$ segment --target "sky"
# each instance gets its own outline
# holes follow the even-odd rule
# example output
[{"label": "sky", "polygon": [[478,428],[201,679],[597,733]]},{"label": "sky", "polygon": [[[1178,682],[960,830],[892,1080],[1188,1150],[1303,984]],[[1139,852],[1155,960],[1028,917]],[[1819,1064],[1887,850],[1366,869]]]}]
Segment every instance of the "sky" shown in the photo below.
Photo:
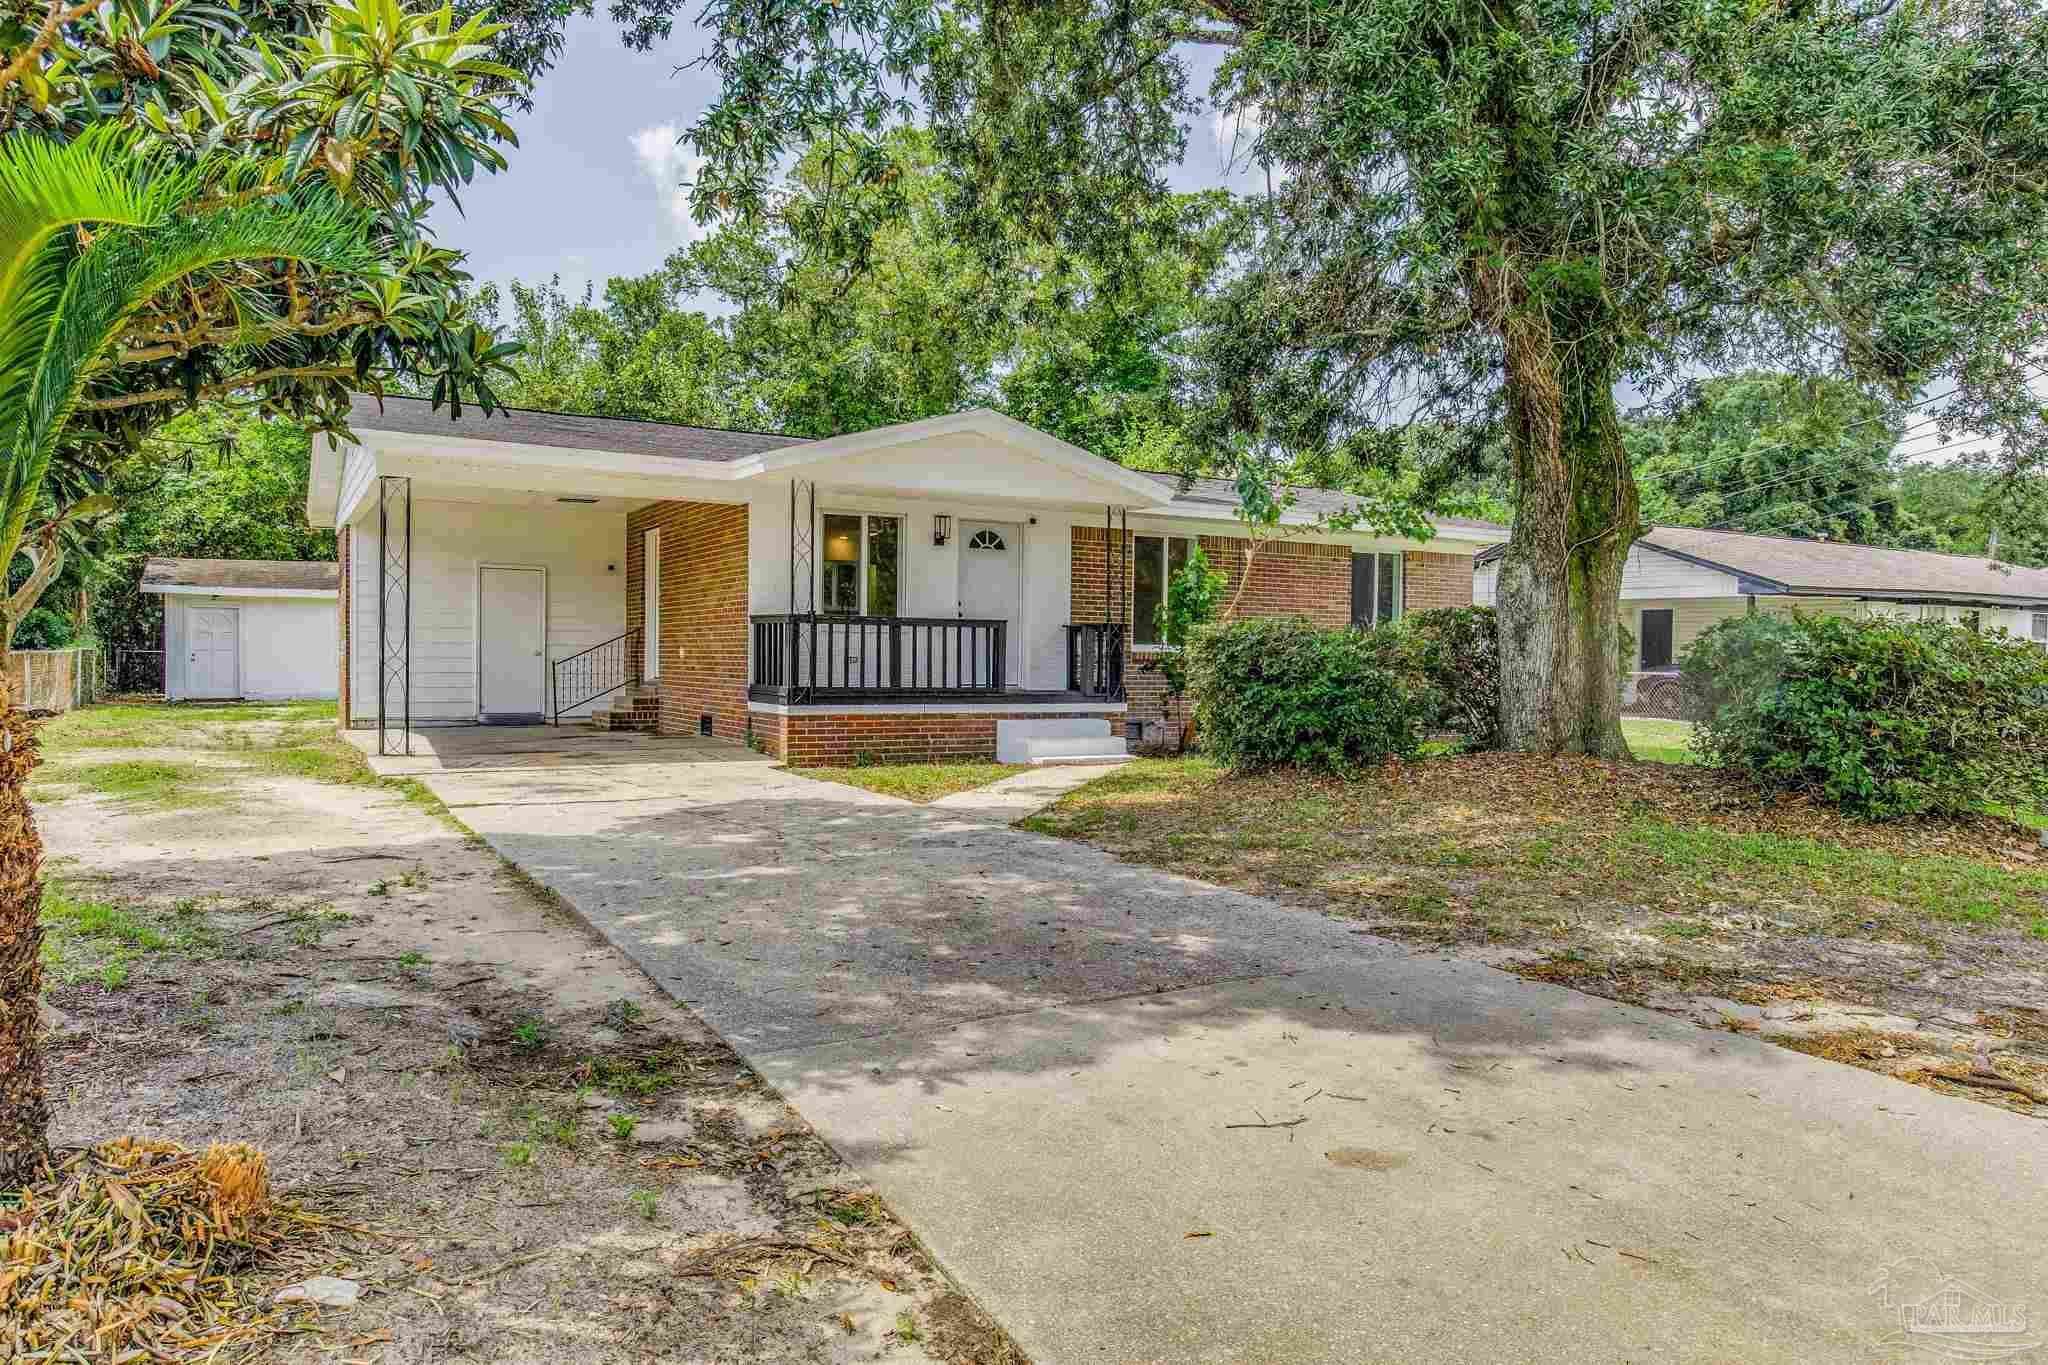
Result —
[{"label": "sky", "polygon": [[[572,293],[615,276],[648,273],[673,251],[707,231],[690,220],[683,186],[695,174],[695,157],[678,139],[716,95],[716,78],[701,69],[682,69],[706,48],[706,38],[694,28],[680,29],[670,42],[646,53],[631,52],[619,40],[617,27],[601,17],[572,20],[556,65],[534,85],[534,110],[511,119],[521,145],[508,151],[509,170],[480,179],[461,195],[462,215],[445,205],[436,214],[436,234],[441,243],[468,252],[470,272],[480,281],[537,283],[557,274]],[[1253,172],[1230,164],[1236,131],[1234,120],[1210,113],[1188,129],[1188,159],[1173,178],[1178,189],[1223,185],[1248,190]],[[1217,55],[1199,51],[1193,80],[1205,91]]]}]

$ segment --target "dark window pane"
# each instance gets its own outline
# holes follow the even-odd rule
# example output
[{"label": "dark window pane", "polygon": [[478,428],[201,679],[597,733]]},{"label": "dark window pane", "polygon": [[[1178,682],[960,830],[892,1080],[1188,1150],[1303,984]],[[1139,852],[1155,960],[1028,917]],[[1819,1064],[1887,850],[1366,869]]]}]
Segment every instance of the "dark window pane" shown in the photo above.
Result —
[{"label": "dark window pane", "polygon": [[1671,665],[1673,656],[1673,611],[1669,609],[1645,609],[1641,615],[1640,659],[1643,672],[1667,668]]},{"label": "dark window pane", "polygon": [[1164,543],[1161,537],[1136,536],[1133,564],[1133,638],[1137,644],[1156,644],[1160,639],[1155,617],[1164,596]]},{"label": "dark window pane", "polygon": [[1396,590],[1398,573],[1396,556],[1389,554],[1377,555],[1376,621],[1383,624],[1394,620],[1396,615]]},{"label": "dark window pane", "polygon": [[867,519],[868,541],[868,589],[867,614],[874,616],[894,616],[899,614],[899,565],[900,549],[899,522],[893,517],[871,516]]},{"label": "dark window pane", "polygon": [[1373,605],[1375,600],[1374,573],[1378,557],[1367,554],[1354,554],[1351,561],[1351,605],[1350,617],[1352,625],[1363,628],[1373,625]]},{"label": "dark window pane", "polygon": [[858,516],[829,514],[822,518],[822,541],[821,610],[832,613],[853,614],[859,611],[859,571],[861,520]]}]

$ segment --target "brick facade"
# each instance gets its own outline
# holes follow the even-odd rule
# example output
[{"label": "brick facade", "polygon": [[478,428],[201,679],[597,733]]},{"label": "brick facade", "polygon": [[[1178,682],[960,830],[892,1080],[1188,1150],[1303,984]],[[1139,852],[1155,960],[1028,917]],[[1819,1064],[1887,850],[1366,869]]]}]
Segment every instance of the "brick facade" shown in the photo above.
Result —
[{"label": "brick facade", "polygon": [[747,700],[749,609],[748,584],[748,509],[743,505],[664,501],[636,511],[627,517],[626,578],[627,628],[644,627],[644,532],[660,529],[659,734],[698,735],[701,716],[712,716],[712,735],[740,743],[748,732]]},{"label": "brick facade", "polygon": [[1035,720],[1069,718],[1107,718],[1114,727],[1118,717],[1093,712],[1017,713],[998,711],[958,713],[867,711],[831,711],[804,709],[787,714],[754,713],[754,737],[769,755],[800,767],[843,767],[869,762],[954,762],[992,759],[996,745],[996,723],[1000,720]]},{"label": "brick facade", "polygon": [[[1345,626],[1351,621],[1351,547],[1342,544],[1284,540],[1267,543],[1250,564],[1251,579],[1236,607],[1240,617],[1305,617],[1326,629]],[[1467,556],[1410,550],[1402,558],[1402,612],[1472,603],[1472,561]],[[1108,588],[1108,552],[1115,540],[1105,528],[1076,525],[1071,533],[1071,620],[1083,622],[1102,621]],[[1125,678],[1131,719],[1148,720],[1164,717],[1166,686],[1163,674],[1142,668],[1148,653],[1127,646]],[[1224,603],[1235,598],[1251,542],[1243,537],[1203,534],[1197,538],[1211,566],[1225,574]],[[1125,598],[1119,615],[1126,627],[1131,626],[1129,540],[1125,546]]]},{"label": "brick facade", "polygon": [[1468,556],[1421,551],[1409,551],[1404,554],[1403,573],[1403,610],[1410,611],[1473,605],[1473,560]]}]

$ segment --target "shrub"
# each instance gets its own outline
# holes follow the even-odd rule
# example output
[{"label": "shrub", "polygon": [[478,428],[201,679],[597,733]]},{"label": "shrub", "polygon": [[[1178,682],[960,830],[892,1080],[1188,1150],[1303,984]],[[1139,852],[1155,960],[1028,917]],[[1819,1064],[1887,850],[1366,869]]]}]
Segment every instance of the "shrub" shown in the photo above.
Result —
[{"label": "shrub", "polygon": [[1456,731],[1471,749],[1497,748],[1500,729],[1500,667],[1496,614],[1492,607],[1469,606],[1418,611],[1381,630],[1383,650],[1421,702],[1428,729]]},{"label": "shrub", "polygon": [[1324,630],[1304,620],[1253,619],[1197,631],[1188,649],[1191,689],[1197,698],[1197,721],[1205,750],[1224,764],[1239,770],[1290,764],[1327,771],[1342,771],[1394,755],[1415,754],[1424,732],[1426,708],[1404,683],[1375,635],[1350,629]]},{"label": "shrub", "polygon": [[1933,811],[1967,812],[1983,805],[2038,806],[2048,802],[2048,653],[2000,632],[1986,635],[1953,624],[1886,619],[1858,620],[1796,613],[1789,617],[1751,615],[1712,626],[1688,651],[1682,665],[1688,711],[1698,723],[1694,744],[1708,763],[1735,768],[1768,785],[1815,792],[1861,815],[1877,818]]}]

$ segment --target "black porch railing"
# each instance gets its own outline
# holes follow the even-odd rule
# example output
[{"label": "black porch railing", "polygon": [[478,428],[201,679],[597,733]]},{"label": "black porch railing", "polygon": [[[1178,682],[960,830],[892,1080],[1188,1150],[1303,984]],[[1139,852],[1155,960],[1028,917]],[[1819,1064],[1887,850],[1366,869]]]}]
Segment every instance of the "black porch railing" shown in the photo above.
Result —
[{"label": "black porch railing", "polygon": [[1007,689],[1007,622],[999,620],[855,616],[816,614],[754,615],[751,692],[756,699],[782,701],[943,698],[1000,693]]},{"label": "black porch railing", "polygon": [[644,655],[642,629],[634,629],[557,662],[552,667],[553,722],[558,725],[564,713],[642,680]]},{"label": "black porch railing", "polygon": [[1068,624],[1066,631],[1068,689],[1091,700],[1120,701],[1125,699],[1124,666],[1124,627],[1119,623]]}]

